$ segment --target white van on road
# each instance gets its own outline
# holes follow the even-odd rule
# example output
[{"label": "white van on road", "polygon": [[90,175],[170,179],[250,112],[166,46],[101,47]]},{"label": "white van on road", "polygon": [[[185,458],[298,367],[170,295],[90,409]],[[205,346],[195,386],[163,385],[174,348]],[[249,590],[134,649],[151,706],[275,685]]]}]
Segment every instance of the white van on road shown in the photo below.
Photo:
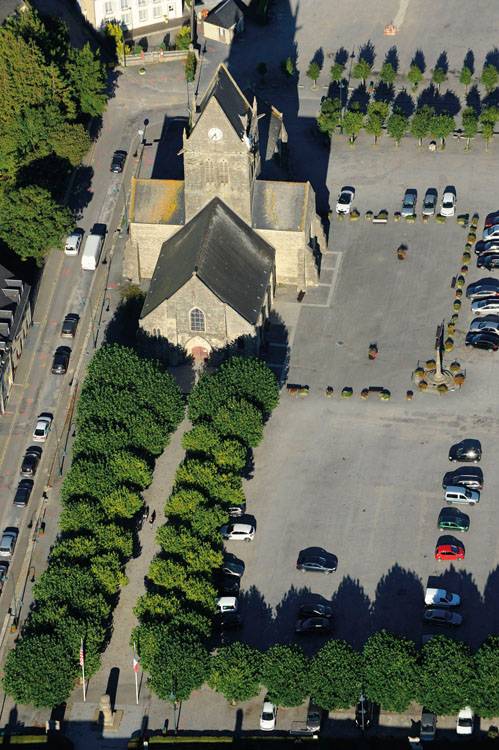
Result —
[{"label": "white van on road", "polygon": [[105,238],[104,234],[94,234],[92,233],[87,236],[81,258],[81,266],[83,270],[94,271],[98,264]]}]

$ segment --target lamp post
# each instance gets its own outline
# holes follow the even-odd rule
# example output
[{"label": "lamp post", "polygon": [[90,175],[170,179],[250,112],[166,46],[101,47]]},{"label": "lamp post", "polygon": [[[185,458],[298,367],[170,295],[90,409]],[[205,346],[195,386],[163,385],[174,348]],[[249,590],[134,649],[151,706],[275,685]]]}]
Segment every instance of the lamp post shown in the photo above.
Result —
[{"label": "lamp post", "polygon": [[177,710],[176,687],[176,680],[177,679],[173,678],[172,683],[172,689],[170,693],[169,698],[173,705],[174,719],[174,734],[177,735]]}]

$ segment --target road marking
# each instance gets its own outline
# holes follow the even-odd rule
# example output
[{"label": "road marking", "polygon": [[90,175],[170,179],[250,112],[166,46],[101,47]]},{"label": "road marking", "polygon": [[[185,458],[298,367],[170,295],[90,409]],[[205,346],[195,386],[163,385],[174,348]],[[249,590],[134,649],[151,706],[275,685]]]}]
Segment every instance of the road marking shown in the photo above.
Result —
[{"label": "road marking", "polygon": [[400,0],[399,8],[395,17],[393,20],[394,25],[399,31],[405,19],[405,16],[409,6],[410,0]]}]

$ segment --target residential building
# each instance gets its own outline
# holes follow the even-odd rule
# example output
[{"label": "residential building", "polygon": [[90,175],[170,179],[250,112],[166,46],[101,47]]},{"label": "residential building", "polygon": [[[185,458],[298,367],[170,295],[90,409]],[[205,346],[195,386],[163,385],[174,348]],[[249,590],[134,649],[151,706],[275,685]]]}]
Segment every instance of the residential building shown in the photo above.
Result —
[{"label": "residential building", "polygon": [[223,0],[211,10],[204,14],[200,14],[203,20],[202,31],[205,38],[224,43],[230,45],[236,35],[244,30],[244,15],[236,0]]},{"label": "residential building", "polygon": [[4,266],[0,266],[0,413],[4,413],[12,385],[15,377],[15,373],[22,351],[25,339],[32,321],[30,299],[30,286],[17,277]]},{"label": "residential building", "polygon": [[108,21],[119,21],[125,30],[134,38],[141,34],[145,34],[154,30],[166,29],[168,22],[183,16],[183,0],[78,0],[83,14],[88,21],[98,30],[103,28]]}]

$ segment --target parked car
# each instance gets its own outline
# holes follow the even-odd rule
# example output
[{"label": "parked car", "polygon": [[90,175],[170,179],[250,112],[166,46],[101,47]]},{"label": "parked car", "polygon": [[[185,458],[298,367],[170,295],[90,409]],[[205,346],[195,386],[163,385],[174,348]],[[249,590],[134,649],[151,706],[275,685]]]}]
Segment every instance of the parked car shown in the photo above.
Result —
[{"label": "parked car", "polygon": [[461,560],[465,559],[465,550],[462,542],[451,536],[441,536],[438,540],[435,549],[435,560]]},{"label": "parked car", "polygon": [[74,338],[78,326],[79,320],[79,315],[75,313],[68,313],[65,317],[61,329],[61,337],[68,338]]},{"label": "parked car", "polygon": [[317,733],[321,730],[322,716],[322,710],[310,700],[309,705],[307,712],[306,725],[308,731],[312,733]]},{"label": "parked car", "polygon": [[260,729],[264,731],[271,731],[275,729],[276,724],[277,706],[268,700],[264,701],[260,718]]},{"label": "parked car", "polygon": [[499,238],[486,241],[480,240],[475,243],[474,251],[476,255],[489,254],[494,252],[499,251]]},{"label": "parked car", "polygon": [[488,253],[482,253],[478,255],[476,264],[478,268],[485,268],[488,270],[496,269],[499,268],[499,252],[492,252]]},{"label": "parked car", "polygon": [[499,296],[499,280],[492,277],[486,277],[471,284],[469,284],[466,290],[466,297],[472,301],[492,297]]},{"label": "parked car", "polygon": [[435,713],[431,712],[424,708],[423,707],[422,712],[420,726],[420,737],[421,741],[432,741],[435,739],[436,731],[437,717]]},{"label": "parked car", "polygon": [[425,592],[425,604],[429,606],[450,607],[459,606],[461,602],[461,597],[457,594],[451,593],[444,589],[428,587]]},{"label": "parked car", "polygon": [[499,335],[494,333],[480,332],[467,332],[465,339],[465,345],[469,347],[485,350],[491,352],[496,352],[499,348]]},{"label": "parked car", "polygon": [[444,490],[448,485],[461,485],[472,489],[481,490],[484,482],[482,468],[475,466],[463,466],[449,472],[444,475],[442,485]]},{"label": "parked car", "polygon": [[77,256],[83,239],[84,234],[84,230],[80,228],[75,228],[71,233],[66,239],[64,253],[70,256]]},{"label": "parked car", "polygon": [[375,704],[369,700],[362,694],[361,694],[355,710],[355,724],[363,731],[367,730],[373,722],[374,718],[374,712]]},{"label": "parked car", "polygon": [[443,625],[452,625],[457,626],[461,625],[463,619],[460,614],[445,609],[429,608],[424,613],[423,618],[424,622],[431,622],[432,624]]},{"label": "parked car", "polygon": [[223,613],[226,612],[234,612],[238,611],[238,602],[237,597],[231,596],[224,596],[217,599],[216,606],[217,610]]},{"label": "parked car", "polygon": [[35,442],[45,442],[51,429],[53,418],[51,415],[43,413],[39,415],[33,433],[32,437]]},{"label": "parked car", "polygon": [[13,555],[17,540],[18,536],[18,529],[14,527],[7,527],[4,531],[0,540],[0,556],[5,557],[9,557]]},{"label": "parked car", "polygon": [[239,594],[240,586],[240,578],[237,576],[224,573],[221,573],[218,579],[218,589],[222,595],[229,595],[236,596]]},{"label": "parked car", "polygon": [[228,611],[223,613],[219,612],[217,613],[215,619],[215,623],[221,631],[232,630],[241,628],[243,624],[242,618],[238,612],[234,611]]},{"label": "parked car", "polygon": [[485,228],[482,234],[482,239],[485,241],[489,241],[499,239],[499,224],[494,224],[487,228]]},{"label": "parked car", "polygon": [[435,214],[436,207],[438,194],[436,189],[430,187],[426,192],[423,203],[422,215],[430,216]]},{"label": "parked car", "polygon": [[483,332],[494,333],[499,335],[499,315],[489,315],[482,318],[474,318],[470,325],[469,332]]},{"label": "parked car", "polygon": [[331,632],[332,627],[330,618],[314,616],[316,617],[302,618],[297,620],[295,627],[295,632],[299,634],[312,634],[310,633],[326,634]]},{"label": "parked car", "polygon": [[331,606],[320,603],[314,603],[306,603],[301,605],[299,609],[299,615],[302,617],[310,617],[317,616],[322,617],[331,618],[333,613]]},{"label": "parked car", "polygon": [[417,190],[412,188],[406,190],[404,196],[401,211],[401,216],[405,217],[410,216],[415,214],[415,210],[417,201]]},{"label": "parked car", "polygon": [[71,350],[70,351],[69,347],[62,346],[57,348],[56,352],[54,354],[51,371],[54,375],[55,374],[61,375],[66,373],[68,368]]},{"label": "parked car", "polygon": [[339,214],[349,214],[351,210],[352,203],[355,196],[355,188],[348,186],[344,186],[341,190],[338,196],[336,207],[336,212]]},{"label": "parked car", "polygon": [[1,561],[3,562],[0,562],[0,594],[3,589],[3,588],[8,576],[8,573],[9,563],[5,561]]},{"label": "parked car", "polygon": [[42,453],[42,448],[39,446],[31,446],[26,451],[21,465],[20,474],[26,477],[33,477],[36,473]]},{"label": "parked car", "polygon": [[477,316],[493,314],[499,314],[499,298],[495,297],[488,297],[484,299],[480,299],[472,302],[471,307],[472,314]]},{"label": "parked car", "polygon": [[444,498],[446,502],[453,504],[461,504],[476,505],[480,500],[480,492],[477,490],[473,490],[462,485],[448,485],[444,491]]},{"label": "parked car", "polygon": [[447,186],[444,191],[442,198],[442,200],[440,212],[442,216],[450,217],[454,216],[457,199],[455,190],[452,186]]},{"label": "parked car", "polygon": [[456,730],[457,734],[464,735],[470,735],[473,733],[474,723],[474,715],[473,711],[470,706],[466,706],[460,710],[458,714],[456,726]]},{"label": "parked car", "polygon": [[499,223],[499,211],[494,211],[496,212],[490,212],[486,217],[484,223],[484,228],[487,228],[494,225]]},{"label": "parked car", "polygon": [[32,479],[21,479],[18,484],[13,500],[13,504],[18,507],[26,507],[28,503],[33,489],[34,483]]},{"label": "parked car", "polygon": [[229,553],[225,553],[222,568],[223,573],[234,577],[241,578],[244,573],[245,567],[244,562],[240,560],[234,555]]},{"label": "parked car", "polygon": [[127,152],[123,150],[116,150],[113,155],[110,168],[110,171],[114,173],[119,173],[123,172],[124,167],[126,160]]},{"label": "parked car", "polygon": [[452,531],[467,532],[469,529],[470,523],[470,519],[468,515],[461,512],[459,509],[451,507],[445,507],[439,513],[437,525],[439,529]]},{"label": "parked car", "polygon": [[222,526],[221,531],[222,537],[227,540],[239,540],[250,541],[254,539],[255,533],[255,528],[252,524],[244,523],[232,523]]},{"label": "parked car", "polygon": [[463,462],[477,463],[481,460],[482,450],[480,441],[475,439],[465,439],[450,448],[449,455],[449,461],[454,462],[462,461]]},{"label": "parked car", "polygon": [[229,516],[234,518],[236,517],[238,518],[243,516],[246,512],[246,502],[241,502],[241,503],[230,506],[228,509]]},{"label": "parked car", "polygon": [[336,556],[321,548],[313,547],[302,550],[299,554],[296,565],[297,569],[303,572],[319,572],[328,574],[332,572],[336,571],[338,561]]}]

